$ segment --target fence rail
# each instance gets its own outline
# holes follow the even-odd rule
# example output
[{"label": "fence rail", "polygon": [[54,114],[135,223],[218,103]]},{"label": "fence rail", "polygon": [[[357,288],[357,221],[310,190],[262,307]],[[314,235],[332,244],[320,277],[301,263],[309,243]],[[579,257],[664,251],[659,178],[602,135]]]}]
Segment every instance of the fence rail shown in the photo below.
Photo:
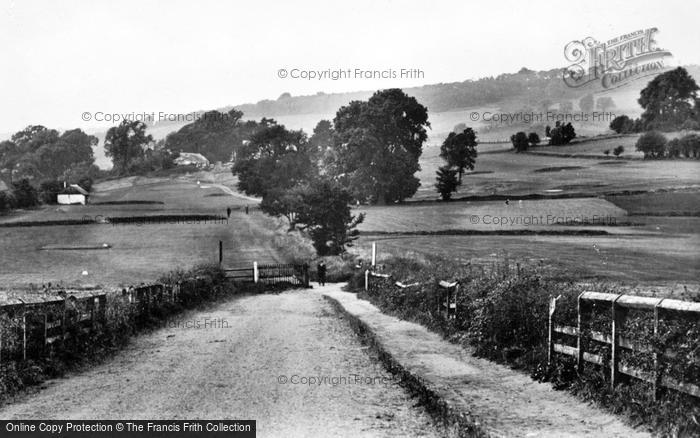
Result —
[{"label": "fence rail", "polygon": [[[622,375],[647,382],[652,384],[654,398],[658,399],[661,388],[667,388],[700,398],[700,387],[697,382],[683,381],[668,375],[664,372],[663,364],[666,359],[678,359],[680,353],[672,348],[658,349],[648,343],[641,342],[623,334],[628,311],[632,310],[653,312],[653,336],[659,335],[659,323],[666,318],[670,319],[679,314],[692,317],[700,323],[700,303],[670,299],[654,298],[594,292],[584,292],[578,297],[577,326],[572,326],[556,323],[554,318],[557,308],[557,299],[553,298],[550,302],[548,336],[548,363],[553,363],[557,354],[575,357],[578,371],[583,372],[585,362],[609,369],[611,387],[615,387],[620,381]],[[449,319],[457,314],[457,292],[459,288],[459,282],[438,281],[433,287],[438,304],[438,313]],[[365,291],[371,292],[372,286],[381,284],[406,290],[424,285],[419,283],[405,283],[395,278],[390,274],[365,270]],[[622,351],[652,355],[653,359],[653,370],[649,371],[621,363]],[[610,333],[592,330],[590,324],[594,306],[602,307],[604,311],[609,311],[611,320]],[[683,358],[688,363],[700,367],[700,352],[696,352]],[[592,343],[610,348],[610,355],[604,355],[592,348]],[[569,345],[556,338],[565,338],[576,345]]]},{"label": "fence rail", "polygon": [[[0,365],[8,361],[22,361],[49,356],[62,349],[77,336],[96,336],[101,330],[106,321],[108,294],[102,291],[83,292],[73,291],[57,291],[55,296],[36,296],[32,295],[20,298],[11,298],[0,306]],[[182,292],[194,291],[199,280],[194,278],[172,284],[154,284],[128,288],[110,295],[108,299],[119,301],[127,305],[129,316],[137,323],[145,321],[155,308],[165,303],[186,304],[187,294]]]},{"label": "fence rail", "polygon": [[[557,307],[557,297],[550,300],[548,343],[549,347],[548,362],[553,363],[555,353],[576,357],[577,368],[579,372],[583,371],[586,362],[603,367],[609,367],[610,384],[613,388],[620,382],[620,375],[624,375],[653,384],[654,398],[657,398],[662,387],[673,389],[700,398],[700,387],[695,383],[681,381],[663,373],[662,361],[666,358],[674,359],[679,354],[671,349],[659,350],[650,345],[638,342],[623,336],[622,332],[629,310],[653,311],[653,336],[659,335],[659,323],[665,317],[664,312],[692,315],[700,319],[700,303],[676,300],[594,292],[584,292],[578,297],[577,308],[577,326],[568,326],[555,323],[554,318]],[[619,363],[624,350],[653,355],[653,371],[647,371]],[[594,311],[594,306],[602,306],[603,310],[609,310],[611,319],[610,334],[590,329],[590,320]],[[610,347],[610,358],[586,350],[591,346],[591,341]],[[575,338],[576,346],[560,343],[554,338],[561,337]],[[688,361],[700,366],[700,357],[697,353]]]},{"label": "fence rail", "polygon": [[246,282],[259,283],[267,285],[288,284],[301,287],[309,287],[309,268],[307,264],[260,264],[254,263],[252,267],[233,268],[225,269],[227,278],[235,281]]}]

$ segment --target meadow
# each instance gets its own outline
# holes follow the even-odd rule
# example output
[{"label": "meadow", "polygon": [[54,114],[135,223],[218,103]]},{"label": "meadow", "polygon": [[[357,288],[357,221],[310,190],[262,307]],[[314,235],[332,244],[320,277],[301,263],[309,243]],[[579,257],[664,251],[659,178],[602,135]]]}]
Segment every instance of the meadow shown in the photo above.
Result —
[{"label": "meadow", "polygon": [[[468,199],[449,202],[439,202],[434,186],[435,171],[443,162],[439,155],[439,145],[432,144],[424,148],[419,175],[422,185],[415,197],[403,205],[381,206],[359,206],[353,211],[366,213],[366,219],[359,227],[364,233],[353,251],[358,257],[367,258],[370,242],[378,242],[381,255],[413,255],[418,258],[436,254],[464,264],[488,266],[505,259],[524,265],[546,267],[551,274],[563,279],[582,282],[611,282],[633,288],[635,293],[673,293],[700,290],[700,253],[700,162],[693,160],[598,160],[584,157],[591,152],[600,153],[618,140],[606,137],[556,148],[574,156],[515,154],[508,144],[479,146],[475,170],[464,175],[462,185],[454,197]],[[499,200],[479,200],[479,196],[500,196]],[[533,195],[551,197],[547,199],[517,199]],[[580,234],[579,230],[600,231],[606,234]],[[625,136],[623,140],[636,143],[636,136]],[[562,235],[550,235],[553,230]]]},{"label": "meadow", "polygon": [[[174,178],[132,178],[98,183],[92,203],[85,206],[48,206],[2,218],[2,223],[42,221],[53,219],[193,214],[226,216],[226,207],[233,208],[229,221],[166,221],[154,224],[92,224],[60,226],[0,227],[0,267],[0,291],[52,282],[70,286],[93,286],[118,287],[154,281],[161,275],[174,269],[188,269],[198,264],[218,262],[218,241],[224,244],[224,263],[228,266],[249,266],[254,261],[276,262],[284,259],[275,243],[276,236],[284,233],[284,226],[276,219],[265,216],[256,208],[250,208],[249,214],[245,214],[244,206],[255,207],[255,200],[241,196],[233,196],[219,188],[219,184],[231,184],[231,173],[210,173]],[[161,202],[157,204],[128,204],[132,201]],[[120,204],[100,204],[104,202],[127,202]]]}]

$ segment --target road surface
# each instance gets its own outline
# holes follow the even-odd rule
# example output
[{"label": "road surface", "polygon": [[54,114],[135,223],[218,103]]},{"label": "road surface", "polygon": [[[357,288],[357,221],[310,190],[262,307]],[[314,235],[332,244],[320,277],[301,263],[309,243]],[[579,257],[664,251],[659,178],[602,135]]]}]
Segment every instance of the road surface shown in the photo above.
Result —
[{"label": "road surface", "polygon": [[275,294],[235,298],[202,311],[192,311],[167,323],[152,333],[136,338],[128,348],[101,364],[85,371],[47,382],[36,393],[24,395],[14,403],[0,408],[1,419],[256,419],[259,437],[289,437],[312,436],[341,437],[434,437],[440,434],[427,413],[418,404],[369,353],[348,325],[315,290],[302,290]]}]

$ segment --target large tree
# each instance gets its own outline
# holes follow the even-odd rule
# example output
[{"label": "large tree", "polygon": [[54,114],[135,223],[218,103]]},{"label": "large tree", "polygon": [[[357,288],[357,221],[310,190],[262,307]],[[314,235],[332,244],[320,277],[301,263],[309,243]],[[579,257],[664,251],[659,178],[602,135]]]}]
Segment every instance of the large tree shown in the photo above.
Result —
[{"label": "large tree", "polygon": [[193,122],[184,126],[176,132],[170,134],[166,137],[165,148],[179,152],[187,152],[200,153],[212,161],[229,161],[245,139],[249,137],[256,125],[255,123],[246,123],[241,120],[243,115],[241,111],[233,109],[226,113],[215,111],[206,112]]},{"label": "large tree", "polygon": [[421,183],[414,175],[420,168],[418,161],[422,151],[422,147],[427,138],[426,128],[430,126],[428,119],[427,109],[413,97],[407,96],[401,89],[389,89],[376,92],[368,101],[354,101],[338,110],[333,122],[335,133],[334,138],[335,150],[332,158],[334,162],[328,163],[327,168],[331,170],[333,177],[347,187],[355,198],[378,203],[400,202],[414,194]]},{"label": "large tree", "polygon": [[305,187],[302,192],[301,201],[297,219],[301,229],[308,231],[318,255],[337,255],[345,252],[346,246],[352,246],[354,241],[359,237],[359,232],[356,228],[364,219],[363,213],[353,217],[349,204],[353,201],[351,194],[335,182],[325,179]]},{"label": "large tree", "polygon": [[477,153],[476,147],[477,145],[477,139],[476,134],[472,128],[466,128],[460,133],[451,132],[444,141],[441,147],[440,156],[446,161],[448,165],[457,169],[459,183],[461,183],[463,174],[466,168],[473,170]]},{"label": "large tree", "polygon": [[131,162],[144,156],[145,147],[153,140],[152,136],[146,133],[146,126],[143,122],[137,121],[124,120],[121,124],[115,127],[111,127],[107,132],[104,145],[106,155],[112,159],[115,169],[121,173],[126,172]]},{"label": "large tree", "polygon": [[315,152],[307,140],[306,134],[302,131],[288,130],[283,126],[270,119],[263,119],[258,127],[249,140],[243,143],[237,155],[232,171],[239,179],[237,188],[250,195],[264,197],[272,190],[290,188],[309,180],[317,174],[316,164],[313,159]]},{"label": "large tree", "polygon": [[641,117],[646,129],[673,129],[678,127],[693,116],[693,108],[697,100],[697,93],[700,89],[695,81],[682,66],[657,76],[641,91],[638,101],[644,110]]}]

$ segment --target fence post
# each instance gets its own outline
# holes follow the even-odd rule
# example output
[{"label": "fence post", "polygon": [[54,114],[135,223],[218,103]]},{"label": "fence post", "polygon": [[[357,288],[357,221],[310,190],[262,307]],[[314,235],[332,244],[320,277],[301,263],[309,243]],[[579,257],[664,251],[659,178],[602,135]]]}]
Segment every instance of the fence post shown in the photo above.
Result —
[{"label": "fence post", "polygon": [[219,264],[221,267],[223,260],[223,243],[220,239],[219,241]]},{"label": "fence post", "polygon": [[613,300],[611,305],[612,319],[611,342],[611,367],[610,380],[611,389],[614,390],[616,384],[617,384],[619,376],[618,371],[619,358],[620,354],[619,347],[619,334],[621,330],[623,321],[622,320],[622,312],[619,311],[617,301],[622,295],[618,295],[618,297]]},{"label": "fence post", "polygon": [[259,279],[259,274],[258,265],[256,261],[254,261],[253,264],[253,275],[254,283],[258,283]]},{"label": "fence post", "polygon": [[369,286],[369,270],[365,270],[365,290],[367,293]]},{"label": "fence post", "polygon": [[549,305],[548,328],[548,367],[551,366],[552,357],[554,352],[553,332],[553,315],[556,309],[556,303],[557,299],[551,296]]},{"label": "fence post", "polygon": [[23,360],[25,360],[26,362],[27,344],[27,337],[26,316],[26,310],[25,308],[25,313],[22,318],[23,339]]},{"label": "fence post", "polygon": [[303,271],[304,287],[308,288],[310,284],[309,271],[309,265],[305,263],[303,266]]},{"label": "fence post", "polygon": [[[658,349],[655,349],[653,355],[654,376],[653,381],[653,399],[656,403],[660,395],[660,391],[661,387],[660,380],[661,376],[660,371],[659,354]],[[655,304],[653,312],[654,319],[654,323],[653,332],[655,340],[658,341],[659,327],[659,306],[663,300],[662,298],[660,301]]]},{"label": "fence post", "polygon": [[374,267],[376,266],[376,262],[377,248],[376,242],[373,242],[372,245],[372,253],[371,266]]},{"label": "fence post", "polygon": [[45,311],[43,321],[43,347],[45,351],[48,345],[47,341],[48,335],[48,330],[47,325],[48,327],[48,315]]},{"label": "fence post", "polygon": [[582,294],[577,298],[577,371],[580,375],[583,371],[584,365],[583,352],[584,354],[583,329],[583,320],[582,313],[584,305],[583,303]]}]

